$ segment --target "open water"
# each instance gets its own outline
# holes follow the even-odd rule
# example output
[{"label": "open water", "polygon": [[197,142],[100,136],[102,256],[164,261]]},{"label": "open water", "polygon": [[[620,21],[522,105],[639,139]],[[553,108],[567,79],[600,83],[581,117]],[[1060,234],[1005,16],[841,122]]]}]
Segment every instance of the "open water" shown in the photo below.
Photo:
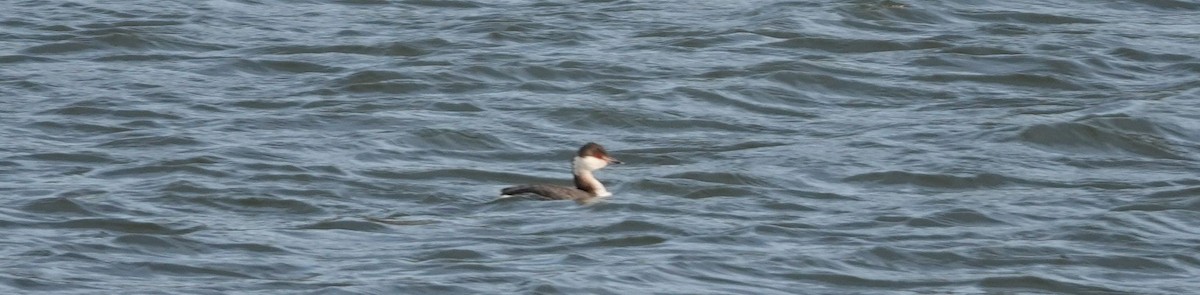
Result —
[{"label": "open water", "polygon": [[[0,290],[4,294],[206,294],[249,293],[383,294],[1182,294],[1200,291],[1200,3],[1188,0],[538,1],[334,0],[116,1],[6,0],[0,4]],[[627,163],[598,172],[615,196],[593,204],[496,199],[500,188],[517,183],[570,183],[569,164],[573,151],[587,141],[599,142]]]}]

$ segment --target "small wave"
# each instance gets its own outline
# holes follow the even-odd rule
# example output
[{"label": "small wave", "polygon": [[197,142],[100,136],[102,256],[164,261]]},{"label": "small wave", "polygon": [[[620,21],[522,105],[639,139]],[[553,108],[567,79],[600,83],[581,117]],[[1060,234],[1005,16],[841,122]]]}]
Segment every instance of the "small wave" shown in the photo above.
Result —
[{"label": "small wave", "polygon": [[753,190],[744,188],[728,187],[710,187],[708,188],[704,188],[693,190],[682,196],[683,198],[694,199],[700,199],[718,197],[749,197],[761,195],[762,194]]},{"label": "small wave", "polygon": [[[1169,70],[1183,72],[1187,73],[1200,75],[1200,62],[1184,62],[1180,63],[1174,63],[1165,67]],[[1195,89],[1194,85],[1192,88]]]},{"label": "small wave", "polygon": [[20,51],[31,54],[63,54],[87,51],[109,52],[113,50],[124,51],[144,51],[155,50],[201,52],[228,49],[224,46],[204,43],[171,36],[149,34],[127,29],[107,29],[93,31],[79,32],[80,36],[67,41],[31,46]]},{"label": "small wave", "polygon": [[195,232],[207,228],[202,225],[189,225],[185,224],[167,225],[150,222],[142,222],[119,218],[85,218],[83,219],[76,219],[68,221],[38,224],[43,227],[74,229],[92,229],[126,233],[152,234],[159,235],[180,235]]},{"label": "small wave", "polygon": [[[861,288],[865,287],[872,288],[878,288],[891,290],[897,288],[924,288],[953,286],[961,283],[940,278],[907,279],[883,276],[863,276],[850,274],[831,272],[817,272],[815,273],[793,273],[785,275],[784,277],[791,280],[815,281],[820,283],[838,286]],[[939,292],[934,291],[929,293],[935,294]]]},{"label": "small wave", "polygon": [[416,80],[422,78],[417,75],[395,71],[381,70],[363,70],[354,72],[334,80],[330,85],[337,87],[344,87],[352,85],[374,83],[401,80]]},{"label": "small wave", "polygon": [[724,145],[718,144],[699,144],[691,145],[689,143],[690,148],[686,149],[681,149],[677,147],[645,148],[627,150],[628,151],[641,154],[659,154],[682,153],[688,154],[697,153],[706,154],[742,151],[763,148],[777,147],[789,145],[788,143],[757,140],[751,140],[749,141],[741,141],[737,143]]},{"label": "small wave", "polygon": [[1149,212],[1175,210],[1192,211],[1200,212],[1200,199],[1192,198],[1200,192],[1200,188],[1190,188],[1162,191],[1150,194],[1146,200],[1129,203],[1111,208],[1110,211],[1118,212],[1125,211],[1140,211]]},{"label": "small wave", "polygon": [[937,10],[927,9],[923,7],[915,7],[895,1],[854,1],[855,3],[841,5],[836,11],[847,18],[841,23],[851,27],[875,30],[885,32],[899,32],[903,33],[919,31],[918,27],[913,29],[910,24],[924,25],[931,24],[945,24],[953,22],[941,16]]},{"label": "small wave", "polygon": [[416,94],[430,92],[436,88],[431,84],[422,82],[410,81],[390,81],[388,82],[364,83],[349,85],[339,89],[353,93],[373,93],[396,94]]},{"label": "small wave", "polygon": [[71,122],[45,121],[39,121],[26,126],[43,131],[49,134],[71,135],[82,136],[89,136],[111,134],[131,131],[136,129],[123,127],[103,125],[85,123]]},{"label": "small wave", "polygon": [[1115,6],[1126,6],[1140,5],[1166,11],[1175,12],[1182,10],[1200,10],[1200,3],[1190,1],[1170,0],[1136,0],[1132,1],[1128,1],[1118,2],[1109,4]]},{"label": "small wave", "polygon": [[246,109],[267,110],[276,110],[294,108],[302,105],[305,102],[286,99],[248,99],[246,100],[237,100],[227,104],[230,106]]},{"label": "small wave", "polygon": [[0,56],[0,64],[11,64],[34,63],[42,63],[58,62],[62,61],[57,59],[51,58],[34,56],[26,55],[21,55],[6,55]]},{"label": "small wave", "polygon": [[471,77],[475,77],[481,80],[519,81],[522,79],[515,73],[501,68],[475,65],[463,68],[457,71]]},{"label": "small wave", "polygon": [[435,170],[417,171],[406,171],[400,172],[388,170],[366,170],[358,172],[358,174],[370,177],[384,179],[430,180],[435,179],[469,179],[473,180],[494,179],[507,179],[517,175],[505,173],[471,169],[433,169]]},{"label": "small wave", "polygon": [[919,50],[949,47],[953,45],[947,43],[930,40],[906,41],[877,40],[861,39],[851,39],[827,37],[802,37],[798,38],[792,38],[785,41],[780,41],[766,44],[769,46],[792,49],[806,49],[817,50],[834,53],[872,53],[894,51]]},{"label": "small wave", "polygon": [[593,230],[598,233],[619,234],[640,232],[645,233],[656,233],[674,235],[683,235],[687,232],[679,228],[646,221],[630,220],[625,220],[599,227]]},{"label": "small wave", "polygon": [[999,47],[984,46],[972,45],[968,45],[966,46],[959,46],[943,49],[939,52],[948,53],[980,56],[999,55],[1016,55],[1021,53],[1021,52]]},{"label": "small wave", "polygon": [[197,254],[201,248],[206,248],[196,241],[180,237],[138,234],[130,234],[120,236],[114,239],[113,242],[121,245],[144,250],[148,252],[159,253]]},{"label": "small wave", "polygon": [[388,42],[369,45],[300,45],[270,46],[247,49],[249,53],[284,55],[336,53],[385,56],[396,56],[409,57],[427,55],[433,50],[451,45],[448,41],[438,38],[427,39],[405,42]]},{"label": "small wave", "polygon": [[1032,125],[1019,132],[1018,139],[1022,142],[1056,151],[1071,153],[1085,152],[1100,153],[1116,152],[1165,159],[1189,159],[1188,154],[1168,138],[1166,129],[1152,121],[1139,117],[1099,117],[1087,118],[1073,122]]},{"label": "small wave", "polygon": [[1095,286],[1085,283],[1078,283],[1039,276],[1027,275],[1020,276],[993,276],[982,279],[979,283],[981,287],[1027,292],[1079,293],[1106,294],[1120,294],[1127,293],[1117,290]]},{"label": "small wave", "polygon": [[471,1],[447,0],[403,0],[402,4],[421,6],[445,8],[480,8],[485,6],[479,2]]},{"label": "small wave", "polygon": [[571,245],[572,248],[578,247],[587,248],[593,247],[600,248],[635,247],[639,247],[648,246],[665,243],[668,239],[655,235],[632,235],[613,238],[602,238],[597,241],[579,244]]},{"label": "small wave", "polygon": [[768,181],[762,180],[752,175],[743,173],[723,172],[684,172],[661,176],[667,178],[685,179],[717,184],[730,185],[742,185],[754,187],[763,187],[778,188],[778,186]]},{"label": "small wave", "polygon": [[1082,90],[1089,89],[1089,86],[1083,85],[1067,79],[1062,78],[1057,75],[1028,73],[1012,73],[1008,74],[940,74],[922,75],[911,77],[915,80],[928,82],[951,83],[960,82],[994,84],[1021,87],[1054,89],[1059,90]]},{"label": "small wave", "polygon": [[[324,209],[305,201],[292,199],[272,197],[230,197],[214,196],[207,194],[201,194],[197,197],[189,197],[185,199],[193,203],[226,211],[256,213],[278,213],[291,215],[296,214],[316,214],[323,213]],[[175,193],[183,193],[176,187],[165,191]],[[193,191],[186,192],[195,195]]]},{"label": "small wave", "polygon": [[32,46],[19,51],[21,52],[31,54],[61,54],[84,51],[101,49],[104,47],[86,42],[72,41],[67,41],[65,42],[61,42],[46,44]]},{"label": "small wave", "polygon": [[710,33],[703,36],[695,36],[675,38],[667,43],[671,46],[698,49],[717,49],[723,47],[742,46],[763,40],[764,36],[745,31],[737,30],[715,33]]},{"label": "small wave", "polygon": [[116,237],[113,242],[122,246],[141,250],[147,253],[163,253],[170,252],[178,254],[191,255],[221,251],[244,251],[267,254],[279,254],[290,253],[287,250],[269,245],[248,243],[209,243],[177,236],[173,236],[138,234],[127,234]]},{"label": "small wave", "polygon": [[128,109],[111,109],[89,106],[74,105],[57,108],[40,112],[37,114],[50,114],[70,116],[110,116],[118,118],[135,119],[159,119],[172,120],[181,119],[182,117],[169,113],[148,110]]},{"label": "small wave", "polygon": [[379,5],[389,4],[393,3],[389,0],[333,0],[334,3],[350,5]]},{"label": "small wave", "polygon": [[55,152],[51,153],[40,153],[14,157],[16,159],[57,162],[83,163],[104,164],[123,163],[124,161],[113,158],[106,154],[93,152]]},{"label": "small wave", "polygon": [[[788,106],[796,103],[794,98],[780,104],[770,104],[748,101],[735,96],[726,95],[716,92],[688,87],[678,87],[673,90],[686,96],[716,105],[726,107],[733,107],[750,112],[768,115],[787,116],[801,118],[813,118],[817,117],[816,115],[790,107]],[[742,97],[750,98],[757,97],[765,98],[769,96],[753,92],[768,92],[768,91],[760,89],[752,90],[744,88]],[[769,92],[786,92],[777,90]]]},{"label": "small wave", "polygon": [[197,140],[190,136],[166,135],[160,136],[150,135],[148,136],[138,136],[108,141],[97,145],[95,147],[112,148],[159,148],[171,146],[196,146],[205,145],[204,142]]},{"label": "small wave", "polygon": [[438,102],[433,102],[427,105],[426,109],[437,111],[454,112],[481,112],[486,111],[480,107],[468,102]]},{"label": "small wave", "polygon": [[193,41],[185,38],[165,35],[154,35],[136,31],[128,30],[122,30],[98,36],[85,38],[91,42],[95,42],[104,47],[111,48],[142,50],[173,50],[173,52],[212,52],[212,50],[218,50],[227,49],[230,47]]},{"label": "small wave", "polygon": [[485,253],[477,251],[465,249],[447,249],[443,250],[436,250],[417,254],[418,258],[414,260],[420,262],[435,260],[464,261],[479,260],[490,258],[492,256]]},{"label": "small wave", "polygon": [[950,210],[937,212],[924,217],[909,219],[906,224],[913,227],[945,227],[968,226],[989,226],[1006,225],[1007,223],[993,218],[983,213],[969,209],[954,209]]},{"label": "small wave", "polygon": [[162,186],[161,191],[179,194],[214,194],[222,191],[223,190],[206,186],[199,183],[185,180],[177,180]]},{"label": "small wave", "polygon": [[1059,15],[1024,12],[967,12],[964,11],[951,13],[961,18],[989,23],[1006,22],[1014,22],[1026,24],[1044,25],[1047,24],[1101,24],[1105,22],[1088,18]]},{"label": "small wave", "polygon": [[300,229],[321,230],[343,230],[367,232],[373,232],[384,231],[388,229],[387,226],[378,224],[373,222],[356,220],[327,220],[305,225],[299,227]]},{"label": "small wave", "polygon": [[977,29],[981,32],[994,35],[1005,36],[1012,36],[1033,35],[1041,33],[1032,27],[1023,25],[1004,23],[991,23],[982,25]]},{"label": "small wave", "polygon": [[429,128],[424,128],[413,131],[409,134],[408,139],[404,141],[403,146],[432,149],[449,150],[494,150],[502,148],[504,140],[487,133],[476,131],[453,129]]},{"label": "small wave", "polygon": [[129,263],[123,263],[128,267],[145,270],[156,273],[176,276],[223,277],[240,278],[245,279],[256,278],[255,276],[232,270],[225,269],[228,268],[237,268],[228,266],[212,265],[196,266],[173,263],[151,262],[133,262]]},{"label": "small wave", "polygon": [[590,69],[585,69],[565,68],[541,66],[535,65],[509,69],[515,76],[526,80],[541,81],[572,81],[587,82],[605,80],[635,80],[639,77],[600,72]]},{"label": "small wave", "polygon": [[772,238],[797,238],[802,237],[810,230],[815,227],[805,224],[791,224],[787,225],[779,224],[758,224],[738,231],[742,235],[735,239],[742,244],[751,243],[756,240],[760,241],[768,240]]},{"label": "small wave", "polygon": [[111,28],[139,27],[146,26],[171,26],[184,25],[185,23],[181,21],[169,20],[131,20],[127,21],[120,21],[109,23],[94,23],[78,25],[77,27],[82,28],[94,29]]},{"label": "small wave", "polygon": [[1115,56],[1132,61],[1143,62],[1177,63],[1193,61],[1197,60],[1197,56],[1179,54],[1157,53],[1153,53],[1141,50],[1124,47],[1115,49],[1109,51],[1109,54]]},{"label": "small wave", "polygon": [[487,34],[488,39],[492,41],[503,42],[528,43],[535,43],[547,45],[564,47],[578,46],[583,44],[587,41],[596,40],[597,38],[582,32],[566,30],[553,30],[549,31],[523,32],[513,32],[507,31],[491,32]]},{"label": "small wave", "polygon": [[76,293],[103,292],[102,289],[92,286],[85,286],[77,282],[69,282],[37,277],[31,277],[23,275],[0,274],[0,280],[7,289],[14,290],[20,290],[35,293]]},{"label": "small wave", "polygon": [[1088,255],[1084,256],[1078,255],[1074,255],[1070,256],[1071,259],[1087,265],[1092,265],[1113,270],[1120,271],[1152,272],[1159,273],[1171,273],[1185,275],[1189,273],[1187,270],[1175,267],[1168,263],[1160,261],[1165,259],[1150,259],[1152,258],[1116,254],[1108,254],[1104,255]]},{"label": "small wave", "polygon": [[78,202],[69,197],[55,197],[51,198],[45,198],[32,201],[23,206],[21,210],[43,214],[62,214],[88,216],[97,216],[97,213],[89,209],[87,209],[85,205]]},{"label": "small wave", "polygon": [[1150,198],[1173,198],[1188,197],[1200,195],[1200,187],[1191,187],[1188,188],[1169,190],[1155,192],[1149,195]]},{"label": "small wave", "polygon": [[202,167],[196,164],[175,164],[160,162],[155,163],[131,165],[134,167],[111,168],[95,172],[95,176],[105,178],[145,177],[169,175],[189,175],[213,177],[227,177],[231,175],[224,171]]},{"label": "small wave", "polygon": [[340,72],[344,68],[333,66],[329,66],[313,63],[300,61],[278,60],[266,60],[260,59],[256,60],[240,59],[235,62],[224,67],[235,69],[243,72],[262,75],[273,74],[323,73],[329,73]]},{"label": "small wave", "polygon": [[521,90],[533,93],[548,94],[568,94],[574,91],[573,89],[567,86],[561,86],[555,83],[536,81],[529,82],[525,82],[520,84],[517,88]]},{"label": "small wave", "polygon": [[869,182],[892,185],[912,185],[933,188],[964,189],[997,187],[1009,184],[1018,180],[997,174],[987,173],[965,176],[946,174],[932,174],[898,171],[888,171],[886,172],[871,172],[858,174],[844,178],[845,181],[858,182]]},{"label": "small wave", "polygon": [[964,255],[952,250],[921,250],[887,246],[876,246],[860,252],[862,260],[873,265],[886,265],[903,264],[909,266],[944,266],[949,264],[962,263],[979,263],[972,261],[976,258]]}]

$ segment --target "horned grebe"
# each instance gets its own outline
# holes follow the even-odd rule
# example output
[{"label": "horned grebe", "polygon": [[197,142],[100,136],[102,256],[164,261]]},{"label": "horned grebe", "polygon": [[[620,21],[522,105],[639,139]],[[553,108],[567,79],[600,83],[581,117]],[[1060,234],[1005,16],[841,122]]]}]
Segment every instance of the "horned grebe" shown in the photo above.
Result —
[{"label": "horned grebe", "polygon": [[580,200],[598,197],[605,197],[613,195],[593,176],[593,171],[603,168],[610,164],[620,164],[623,163],[610,156],[602,146],[593,142],[589,142],[580,148],[572,163],[575,188],[556,185],[543,184],[521,185],[501,189],[501,198],[509,197],[524,194],[533,194],[545,199],[554,200]]}]

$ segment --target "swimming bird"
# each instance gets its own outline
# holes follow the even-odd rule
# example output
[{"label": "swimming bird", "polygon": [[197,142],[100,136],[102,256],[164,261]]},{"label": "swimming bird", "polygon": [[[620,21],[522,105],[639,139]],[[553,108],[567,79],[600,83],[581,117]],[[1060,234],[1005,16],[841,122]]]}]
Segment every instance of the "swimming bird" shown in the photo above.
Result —
[{"label": "swimming bird", "polygon": [[575,187],[569,187],[556,185],[544,184],[519,185],[501,189],[501,198],[527,194],[535,195],[544,199],[555,200],[584,200],[599,197],[611,196],[602,183],[594,177],[593,172],[603,168],[610,164],[621,164],[622,162],[610,156],[602,146],[593,142],[589,142],[581,147],[573,159],[572,166]]}]

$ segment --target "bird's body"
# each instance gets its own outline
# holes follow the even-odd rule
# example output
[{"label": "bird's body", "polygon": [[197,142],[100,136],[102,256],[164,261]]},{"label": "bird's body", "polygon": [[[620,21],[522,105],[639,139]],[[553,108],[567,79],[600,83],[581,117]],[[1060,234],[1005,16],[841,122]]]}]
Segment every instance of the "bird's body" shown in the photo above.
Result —
[{"label": "bird's body", "polygon": [[570,200],[591,198],[595,196],[585,191],[577,188],[557,185],[545,184],[533,184],[529,185],[522,185],[514,186],[502,189],[501,193],[505,196],[515,196],[525,194],[535,195],[539,198],[553,200]]},{"label": "bird's body", "polygon": [[539,184],[519,185],[505,188],[501,190],[502,197],[521,195],[534,195],[542,199],[555,200],[581,200],[599,197],[605,197],[613,195],[593,176],[593,171],[606,167],[609,163],[616,164],[622,163],[609,155],[603,147],[595,143],[587,143],[579,149],[572,163],[575,187],[545,184]]}]

